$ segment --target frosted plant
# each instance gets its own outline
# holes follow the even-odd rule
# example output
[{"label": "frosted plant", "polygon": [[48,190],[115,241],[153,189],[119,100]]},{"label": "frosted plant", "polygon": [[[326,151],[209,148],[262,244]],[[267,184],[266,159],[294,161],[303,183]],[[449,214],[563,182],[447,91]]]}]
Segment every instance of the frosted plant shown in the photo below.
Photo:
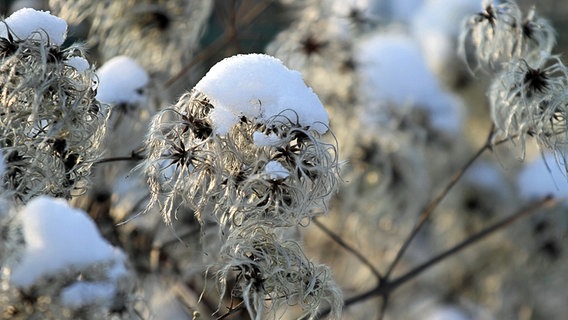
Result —
[{"label": "frosted plant", "polygon": [[39,196],[30,201],[25,207],[19,209],[11,224],[16,226],[2,226],[15,229],[20,232],[11,232],[5,241],[13,243],[19,250],[7,251],[8,255],[2,257],[3,271],[1,275],[2,304],[7,315],[20,319],[34,318],[69,319],[88,316],[92,318],[105,318],[120,310],[127,309],[128,297],[131,293],[130,276],[126,268],[126,257],[122,251],[113,247],[101,237],[95,224],[85,212],[70,207],[66,201],[45,196]]},{"label": "frosted plant", "polygon": [[47,194],[59,197],[70,197],[74,190],[81,187],[82,181],[89,175],[91,166],[99,155],[99,143],[104,131],[104,110],[95,99],[95,78],[81,47],[75,46],[64,49],[59,46],[64,42],[67,26],[65,21],[48,13],[29,9],[21,9],[0,24],[2,51],[0,57],[0,103],[2,110],[0,121],[0,147],[3,151],[6,171],[3,177],[3,186],[17,199],[25,201],[38,194]]},{"label": "frosted plant", "polygon": [[200,220],[214,219],[226,227],[243,223],[248,219],[273,219],[284,225],[293,225],[323,210],[337,183],[337,175],[335,147],[322,141],[319,136],[327,131],[327,114],[316,96],[303,82],[300,74],[284,67],[280,61],[269,56],[253,54],[228,58],[214,66],[192,91],[182,96],[175,106],[164,109],[154,117],[146,143],[148,158],[142,165],[147,175],[152,194],[151,206],[157,202],[163,206],[164,218],[169,222],[176,211],[178,201],[195,209]]},{"label": "frosted plant", "polygon": [[331,277],[331,272],[328,267],[311,262],[306,258],[298,244],[292,241],[284,241],[271,231],[271,226],[259,224],[251,225],[232,232],[221,250],[222,260],[219,264],[223,267],[216,273],[221,285],[221,296],[224,296],[231,280],[235,280],[230,294],[231,298],[238,298],[243,300],[252,319],[263,319],[272,312],[276,314],[278,307],[298,305],[303,309],[303,317],[313,319],[320,307],[330,306],[334,317],[339,319],[342,301],[342,294]]},{"label": "frosted plant", "polygon": [[230,291],[233,298],[243,299],[250,316],[258,320],[268,312],[264,308],[268,297],[273,298],[271,312],[287,304],[299,304],[307,314],[314,315],[323,300],[331,298],[336,314],[340,305],[340,296],[326,268],[313,265],[301,253],[299,245],[284,241],[273,235],[276,230],[308,223],[312,217],[326,212],[327,201],[337,186],[337,158],[335,145],[326,143],[319,137],[328,131],[328,116],[317,96],[303,81],[300,73],[288,69],[277,59],[263,54],[250,54],[230,57],[216,64],[192,90],[181,97],[176,105],[162,110],[154,116],[145,145],[147,157],[141,166],[146,174],[151,193],[148,209],[159,203],[165,220],[169,224],[182,206],[192,208],[202,225],[213,220],[221,226],[220,233],[223,237],[218,266],[223,291],[229,290],[227,282],[237,271],[237,284]]},{"label": "frosted plant", "polygon": [[548,147],[563,152],[562,147],[567,141],[562,142],[562,137],[566,137],[566,97],[564,93],[568,80],[568,70],[557,56],[551,56],[545,55],[538,64],[532,65],[522,59],[515,59],[506,64],[504,69],[493,82],[489,94],[492,118],[496,126],[506,137],[518,138],[524,151],[524,141],[527,134],[536,137],[541,147]]},{"label": "frosted plant", "polygon": [[91,20],[89,40],[97,44],[103,61],[108,60],[119,55],[129,56],[141,64],[144,69],[151,73],[163,73],[170,76],[178,71],[189,62],[198,47],[198,43],[213,6],[213,0],[128,0],[96,2],[87,0],[73,1],[50,0],[49,4],[56,14],[75,23]]},{"label": "frosted plant", "polygon": [[542,51],[550,53],[556,41],[554,31],[546,20],[536,15],[533,7],[524,19],[515,1],[506,1],[497,5],[491,0],[483,0],[483,11],[472,16],[465,21],[461,32],[459,49],[460,53],[472,70],[482,69],[487,70],[500,70],[502,63],[514,58],[523,58],[532,63],[539,58]]}]

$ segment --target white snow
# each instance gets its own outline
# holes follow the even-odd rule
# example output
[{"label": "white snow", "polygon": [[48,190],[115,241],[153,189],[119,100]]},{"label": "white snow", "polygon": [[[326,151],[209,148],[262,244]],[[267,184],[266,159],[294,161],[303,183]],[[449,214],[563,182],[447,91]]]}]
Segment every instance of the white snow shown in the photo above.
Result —
[{"label": "white snow", "polygon": [[424,316],[423,320],[470,320],[470,317],[465,314],[461,309],[453,306],[439,306],[427,312]]},{"label": "white snow", "polygon": [[442,89],[436,78],[428,68],[424,58],[416,42],[410,37],[404,34],[392,32],[394,33],[378,33],[360,42],[356,51],[356,59],[361,68],[358,69],[362,82],[360,88],[362,96],[375,105],[377,101],[402,107],[411,106],[427,110],[430,116],[431,124],[440,130],[451,133],[458,133],[462,128],[462,112],[463,106],[459,100]]},{"label": "white snow", "polygon": [[[559,164],[553,154],[547,153],[542,157],[535,158],[533,161],[527,163],[523,169],[519,173],[517,180],[519,191],[522,197],[528,200],[551,195],[557,197],[568,197],[568,182],[566,169],[563,164]],[[563,203],[568,204],[568,200]]]},{"label": "white snow", "polygon": [[4,38],[8,38],[6,23],[8,26],[15,41],[16,40],[24,40],[29,38],[38,39],[44,38],[47,33],[49,39],[49,43],[54,45],[61,46],[66,39],[67,31],[67,24],[65,20],[50,14],[49,11],[42,11],[29,8],[24,8],[15,12],[4,20],[6,24],[0,22],[0,37]]},{"label": "white snow", "polygon": [[74,56],[65,60],[65,64],[72,67],[76,69],[78,73],[81,73],[88,69],[89,69],[90,65],[88,61],[84,58],[82,57]]},{"label": "white snow", "polygon": [[121,104],[119,103],[136,104],[143,103],[147,100],[144,92],[149,81],[149,77],[146,71],[136,62],[132,58],[125,56],[118,56],[109,60],[100,67],[96,72],[99,79],[99,84],[96,98],[101,102],[107,104]]},{"label": "white snow", "polygon": [[310,87],[306,86],[300,73],[289,69],[278,59],[264,54],[248,54],[246,55],[238,55],[227,58],[218,63],[196,84],[195,89],[205,94],[210,100],[214,108],[210,115],[216,134],[225,135],[238,121],[243,116],[261,123],[267,123],[275,116],[282,114],[304,127],[308,127],[320,133],[325,133],[329,122],[328,115],[317,96]]},{"label": "white snow", "polygon": [[78,281],[63,289],[61,293],[61,298],[63,305],[75,309],[94,304],[106,304],[111,302],[116,293],[116,287],[113,283],[105,282],[100,282]]},{"label": "white snow", "polygon": [[258,132],[258,131],[253,133],[253,141],[255,145],[260,147],[269,146],[277,146],[281,145],[282,141],[282,139],[275,134],[271,133],[267,135],[261,132]]},{"label": "white snow", "polygon": [[85,212],[71,207],[66,201],[45,196],[39,196],[28,203],[19,213],[23,228],[23,233],[26,245],[21,262],[13,270],[11,281],[16,285],[22,287],[28,287],[41,277],[48,274],[53,274],[71,267],[80,269],[98,263],[123,261],[124,254],[110,245],[100,234],[95,224]]},{"label": "white snow", "polygon": [[270,161],[265,165],[264,174],[271,180],[282,180],[287,178],[290,174],[290,173],[280,162],[276,161]]}]

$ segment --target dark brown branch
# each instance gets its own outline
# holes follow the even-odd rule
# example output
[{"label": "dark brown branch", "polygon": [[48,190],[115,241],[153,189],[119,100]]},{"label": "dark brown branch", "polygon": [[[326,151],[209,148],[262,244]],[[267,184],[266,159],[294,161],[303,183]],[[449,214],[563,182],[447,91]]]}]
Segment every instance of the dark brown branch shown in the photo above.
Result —
[{"label": "dark brown branch", "polygon": [[449,257],[474,244],[499,230],[503,229],[524,216],[532,214],[536,212],[540,209],[553,207],[565,200],[559,200],[549,196],[548,196],[531,204],[512,215],[470,236],[458,244],[447,250],[433,257],[426,262],[414,268],[391,282],[391,287],[395,288],[407,282],[439,262]]},{"label": "dark brown branch", "polygon": [[[494,233],[505,228],[522,217],[535,213],[544,208],[551,208],[567,200],[565,199],[555,199],[549,196],[534,202],[510,216],[505,218],[486,228],[470,236],[458,244],[431,258],[427,261],[411,270],[399,277],[391,281],[386,280],[381,282],[373,288],[353,297],[349,298],[344,301],[344,306],[346,307],[368,299],[373,297],[380,296],[384,298],[391,294],[394,290],[416,277],[433,266],[465,249]],[[317,316],[320,318],[329,314],[330,310],[326,309]]]},{"label": "dark brown branch", "polygon": [[[217,52],[224,48],[228,44],[227,40],[230,30],[225,30],[225,33],[221,35],[216,39],[206,48],[195,55],[191,62],[165,83],[165,87],[167,88],[183,77],[193,67],[206,60],[213,55],[213,53]],[[236,23],[235,29],[241,27],[249,25],[267,9],[270,4],[270,1],[264,1],[255,5],[242,16]]]},{"label": "dark brown branch", "polygon": [[421,229],[432,213],[438,206],[456,184],[463,176],[466,172],[484,152],[488,150],[495,144],[491,142],[494,132],[494,128],[492,127],[484,145],[453,175],[448,183],[428,204],[422,212],[417,223],[409,235],[405,240],[385,274],[385,278],[390,278],[394,269],[400,261],[405,252],[412,241]]},{"label": "dark brown branch", "polygon": [[96,161],[94,164],[99,164],[112,162],[127,161],[139,161],[145,159],[143,155],[138,152],[134,151],[128,156],[114,157],[108,158],[104,158]]},{"label": "dark brown branch", "polygon": [[216,319],[216,320],[220,320],[228,318],[228,317],[237,312],[243,309],[244,305],[244,302],[242,301],[235,307],[230,307],[228,311],[224,314],[217,318]]},{"label": "dark brown branch", "polygon": [[316,219],[313,219],[312,222],[329,237],[338,244],[346,250],[352,254],[364,264],[373,274],[380,281],[384,278],[380,273],[366,257],[359,251],[348,244],[338,235],[324,225]]}]

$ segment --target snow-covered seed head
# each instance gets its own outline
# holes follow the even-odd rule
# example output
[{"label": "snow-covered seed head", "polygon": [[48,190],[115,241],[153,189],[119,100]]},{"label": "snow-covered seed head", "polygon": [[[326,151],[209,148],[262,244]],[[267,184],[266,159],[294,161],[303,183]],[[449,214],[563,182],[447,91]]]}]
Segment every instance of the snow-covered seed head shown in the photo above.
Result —
[{"label": "snow-covered seed head", "polygon": [[149,97],[152,90],[152,83],[148,74],[138,63],[128,56],[117,56],[105,62],[96,72],[99,83],[96,98],[99,102],[110,105],[110,113],[107,125],[107,138],[105,142],[106,154],[111,157],[124,154],[125,150],[133,150],[139,147],[143,140],[151,116],[154,112]]},{"label": "snow-covered seed head", "polygon": [[325,211],[327,201],[337,185],[337,157],[334,146],[319,139],[327,130],[328,121],[327,114],[316,95],[304,83],[299,73],[288,69],[277,59],[265,55],[253,54],[227,58],[212,68],[193,90],[183,96],[175,106],[163,110],[154,117],[146,142],[148,157],[142,165],[148,178],[152,193],[151,205],[158,203],[164,206],[165,221],[170,220],[180,202],[195,209],[200,220],[214,219],[224,226],[240,225],[251,219],[270,219],[284,225],[294,225],[315,214]]},{"label": "snow-covered seed head", "polygon": [[30,201],[27,205],[14,210],[14,218],[7,224],[2,225],[2,232],[8,232],[9,238],[4,240],[17,248],[13,250],[6,245],[0,246],[2,253],[3,272],[0,278],[0,294],[2,301],[4,317],[19,319],[47,318],[52,319],[68,319],[85,318],[84,314],[87,309],[91,318],[112,318],[113,310],[125,307],[120,305],[124,299],[132,296],[132,279],[127,267],[126,255],[119,249],[110,245],[101,235],[96,225],[86,212],[70,207],[66,201],[45,196],[38,196]]},{"label": "snow-covered seed head", "polygon": [[0,144],[6,168],[2,181],[4,188],[16,198],[25,202],[35,195],[46,194],[61,197],[69,197],[83,179],[88,176],[92,164],[99,155],[99,143],[104,130],[104,117],[102,108],[95,99],[94,72],[85,58],[82,47],[61,48],[67,28],[66,22],[47,13],[30,9],[21,9],[5,20],[0,26],[0,35],[4,44],[10,46],[11,52],[0,57],[0,103],[2,110],[0,121]]},{"label": "snow-covered seed head", "polygon": [[484,70],[497,71],[501,70],[502,64],[511,59],[522,58],[531,63],[538,61],[542,52],[550,53],[555,43],[555,32],[546,20],[537,16],[533,7],[523,19],[521,10],[514,1],[506,1],[502,3],[496,4],[491,0],[484,0],[482,11],[468,18],[463,24],[460,39],[459,53],[473,71],[480,69]]}]

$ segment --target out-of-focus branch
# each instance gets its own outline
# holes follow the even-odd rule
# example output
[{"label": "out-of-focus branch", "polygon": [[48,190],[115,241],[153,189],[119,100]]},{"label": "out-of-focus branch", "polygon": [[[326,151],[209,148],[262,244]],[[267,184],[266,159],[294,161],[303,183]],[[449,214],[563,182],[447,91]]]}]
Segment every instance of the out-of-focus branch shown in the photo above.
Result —
[{"label": "out-of-focus branch", "polygon": [[484,152],[491,149],[494,144],[492,140],[494,133],[494,127],[492,127],[484,145],[453,175],[446,186],[430,201],[422,212],[417,223],[397,253],[394,260],[390,265],[385,274],[385,278],[388,279],[406,251],[412,241],[421,229],[432,213],[463,176],[467,170],[471,167]]},{"label": "out-of-focus branch", "polygon": [[315,218],[312,222],[329,237],[339,245],[352,254],[364,264],[373,274],[380,281],[384,278],[380,273],[368,259],[359,251],[348,244],[338,235],[324,225]]},{"label": "out-of-focus branch", "polygon": [[[456,245],[431,258],[427,261],[415,267],[409,271],[393,280],[386,279],[367,291],[346,299],[344,302],[345,307],[361,302],[373,297],[383,297],[383,299],[388,296],[395,290],[402,285],[408,282],[433,266],[484,239],[498,231],[503,229],[519,219],[526,216],[537,212],[541,209],[552,208],[567,200],[563,198],[555,199],[549,196],[534,202],[518,211],[514,214],[501,220],[470,236]],[[318,315],[319,319],[329,314],[330,310],[325,310]]]},{"label": "out-of-focus branch", "polygon": [[270,1],[262,1],[257,3],[253,6],[241,16],[234,17],[233,25],[229,28],[225,28],[225,32],[221,35],[205,48],[195,55],[191,62],[165,83],[165,87],[167,88],[183,77],[193,67],[204,61],[210,57],[216,52],[220,51],[228,44],[229,40],[235,41],[235,35],[230,32],[234,32],[239,28],[250,25],[256,19],[267,9],[270,4]]}]

